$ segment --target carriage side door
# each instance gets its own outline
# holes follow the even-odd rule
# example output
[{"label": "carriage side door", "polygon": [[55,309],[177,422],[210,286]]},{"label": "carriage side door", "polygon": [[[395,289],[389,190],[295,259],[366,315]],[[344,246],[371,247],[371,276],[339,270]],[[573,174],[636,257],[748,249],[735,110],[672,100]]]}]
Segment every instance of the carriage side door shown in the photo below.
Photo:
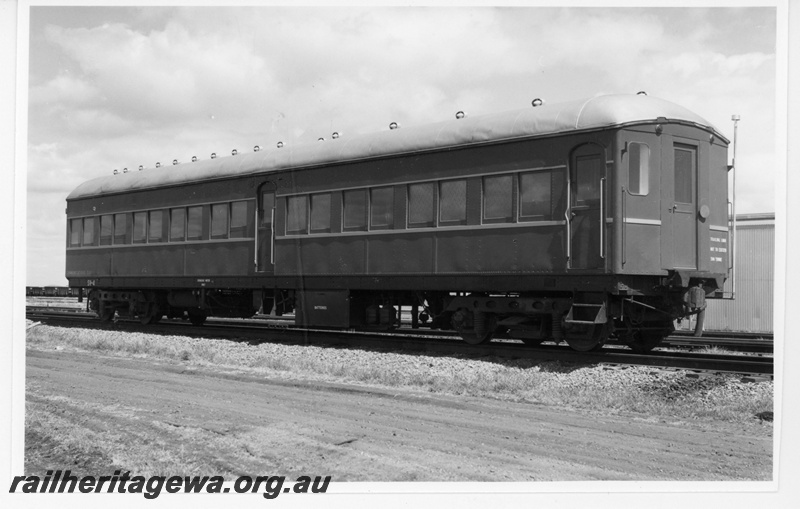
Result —
[{"label": "carriage side door", "polygon": [[258,187],[257,192],[257,203],[256,212],[257,228],[255,256],[256,273],[274,273],[274,233],[273,226],[275,214],[275,184],[271,182],[265,182]]},{"label": "carriage side door", "polygon": [[599,145],[588,144],[580,147],[572,153],[569,176],[570,201],[568,218],[569,224],[569,269],[596,269],[605,267],[605,215],[602,211],[604,206],[605,178],[605,158],[603,149]]}]

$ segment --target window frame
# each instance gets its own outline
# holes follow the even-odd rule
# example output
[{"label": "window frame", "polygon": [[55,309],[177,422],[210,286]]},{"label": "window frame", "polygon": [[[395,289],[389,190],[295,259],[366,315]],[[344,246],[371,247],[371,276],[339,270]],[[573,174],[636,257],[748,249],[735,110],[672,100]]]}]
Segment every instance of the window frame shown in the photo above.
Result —
[{"label": "window frame", "polygon": [[[194,241],[203,240],[204,230],[204,220],[203,205],[198,205],[196,206],[188,206],[186,213],[186,228],[185,237],[186,241]],[[199,222],[195,226],[199,227],[199,232],[195,235],[191,235],[193,227],[192,219],[199,219]],[[199,214],[193,214],[193,212],[197,212]]]},{"label": "window frame", "polygon": [[[331,232],[332,214],[332,196],[330,192],[324,193],[314,193],[309,195],[308,204],[309,208],[308,219],[310,233],[327,233]],[[320,216],[316,216],[316,213],[322,214],[322,219],[326,219],[328,221],[322,223],[327,225],[326,226],[320,227],[315,227],[315,218],[320,220]],[[324,202],[324,198],[327,198],[327,207],[322,203],[315,205],[315,201],[320,200]]]},{"label": "window frame", "polygon": [[[251,218],[248,212],[248,200],[238,200],[236,201],[230,202],[230,207],[228,219],[229,227],[229,238],[247,238]],[[239,206],[243,207],[243,215],[238,219],[243,219],[243,224],[234,224],[234,212],[235,208],[240,208]]]},{"label": "window frame", "polygon": [[[148,237],[147,233],[148,219],[148,211],[138,211],[133,213],[133,220],[132,231],[131,244],[146,244]],[[138,217],[142,219],[141,224],[143,230],[140,238],[137,237],[137,221]]]},{"label": "window frame", "polygon": [[[96,245],[95,224],[95,216],[88,217],[83,217],[83,228],[81,242],[81,246],[92,246]],[[88,234],[89,238],[87,241],[87,235]]]},{"label": "window frame", "polygon": [[[368,188],[361,188],[357,189],[344,190],[342,194],[342,232],[363,231],[367,231],[368,229],[370,208],[369,205],[369,197]],[[360,211],[360,223],[354,226],[348,226],[346,221],[350,218],[348,214],[348,196],[352,196],[357,193],[360,193],[363,200],[363,210]]]},{"label": "window frame", "polygon": [[[428,181],[408,184],[406,188],[407,213],[406,222],[408,228],[416,228],[433,227],[436,225],[437,211],[437,196],[438,186],[436,181]],[[412,187],[420,187],[425,186],[430,187],[430,206],[426,207],[429,204],[422,204],[422,206],[416,207],[412,206]],[[412,219],[412,211],[421,211],[428,208],[427,212],[429,219],[426,216],[426,220],[413,222]]]},{"label": "window frame", "polygon": [[[160,243],[165,242],[164,235],[164,211],[161,209],[156,209],[147,211],[147,243]],[[157,229],[153,227],[153,220],[155,216],[160,216]]]},{"label": "window frame", "polygon": [[70,228],[69,247],[79,247],[82,245],[83,235],[83,218],[71,218],[69,226]]},{"label": "window frame", "polygon": [[[437,218],[439,226],[450,226],[467,225],[467,207],[468,185],[468,180],[465,178],[460,178],[458,179],[450,179],[438,181],[438,189]],[[459,182],[463,182],[463,200],[461,201],[462,205],[463,218],[457,219],[444,219],[442,216],[442,208],[445,203],[451,201],[445,199],[445,194],[443,191],[443,186],[456,183]]]},{"label": "window frame", "polygon": [[[369,230],[386,230],[394,228],[394,219],[395,195],[393,186],[378,186],[369,188],[368,199]],[[385,207],[385,212],[378,216],[386,216],[386,222],[379,224],[374,221],[376,217],[376,203],[379,203],[381,207]],[[384,198],[381,194],[385,194],[388,199],[388,203],[380,203]]]},{"label": "window frame", "polygon": [[[186,207],[174,207],[169,209],[169,227],[168,242],[184,242],[187,238],[187,226],[188,216]],[[174,229],[176,224],[180,224],[181,228],[181,235],[177,237],[173,235]],[[176,222],[173,214],[177,211],[183,212],[181,220]]]},{"label": "window frame", "polygon": [[[627,167],[628,171],[627,190],[629,194],[637,196],[645,196],[649,195],[650,187],[651,161],[651,155],[652,153],[648,144],[643,142],[635,141],[628,142],[627,157]],[[633,171],[633,146],[637,146],[638,155],[637,160],[639,162],[637,171]],[[634,174],[638,175],[637,190],[632,190],[631,183],[631,178]],[[642,147],[646,148],[646,157],[642,158]],[[643,169],[643,161],[647,167]]]},{"label": "window frame", "polygon": [[[98,240],[98,245],[102,246],[113,245],[114,233],[114,214],[105,214],[100,216],[100,234]],[[107,223],[106,219],[110,221],[110,233],[104,236],[104,223]]]},{"label": "window frame", "polygon": [[[481,182],[481,216],[483,224],[510,223],[515,222],[514,198],[515,190],[514,176],[511,174],[501,174],[497,175],[487,175],[482,177]],[[487,217],[487,180],[499,180],[501,179],[507,180],[510,186],[507,197],[508,201],[507,210],[502,211],[507,213],[505,216]]]},{"label": "window frame", "polygon": [[[549,170],[536,170],[519,172],[518,177],[518,217],[520,222],[545,221],[552,220],[553,210],[553,179],[554,171]],[[523,180],[526,176],[547,178],[548,183],[547,188],[547,206],[546,213],[542,214],[527,214],[523,212],[523,208],[526,204],[530,203],[535,205],[541,202],[537,200],[529,202],[523,199],[524,192],[527,187],[523,185]],[[533,186],[535,188],[542,186]]]},{"label": "window frame", "polygon": [[[305,194],[301,195],[287,196],[285,201],[286,205],[286,235],[303,235],[308,234],[309,228],[309,220],[310,216],[309,212],[309,196]],[[302,222],[299,220],[302,218],[298,218],[296,224],[292,224],[292,210],[302,211],[304,215]],[[299,204],[297,206],[293,206],[294,201]],[[294,229],[290,228],[295,226],[299,227]]]}]

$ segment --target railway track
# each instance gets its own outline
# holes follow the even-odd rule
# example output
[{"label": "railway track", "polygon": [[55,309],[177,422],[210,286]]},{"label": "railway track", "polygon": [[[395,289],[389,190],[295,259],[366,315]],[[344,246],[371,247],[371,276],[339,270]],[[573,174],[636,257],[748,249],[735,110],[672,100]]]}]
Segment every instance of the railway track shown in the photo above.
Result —
[{"label": "railway track", "polygon": [[[735,351],[761,353],[773,353],[773,339],[771,335],[740,334],[727,333],[707,332],[701,337],[694,337],[692,333],[677,331],[662,342],[662,347],[673,347],[679,349],[697,349],[709,347],[715,347]],[[293,326],[293,317],[286,318],[257,316],[252,319],[210,319],[215,322],[225,320],[226,323],[269,323],[273,325],[282,324],[286,326]],[[85,308],[58,306],[29,305],[27,308],[28,312],[59,313],[76,314],[85,313]],[[458,337],[455,332],[447,331],[441,331],[413,330],[409,329],[403,332],[407,334],[414,334]],[[611,346],[617,343],[611,339],[607,344]],[[88,314],[93,317],[93,313]]]},{"label": "railway track", "polygon": [[296,344],[401,351],[409,351],[479,358],[497,357],[511,359],[527,359],[550,360],[583,364],[640,365],[691,370],[696,372],[733,373],[769,378],[773,377],[773,358],[759,355],[730,355],[692,352],[655,350],[648,355],[636,354],[626,348],[610,345],[597,352],[580,353],[562,345],[544,344],[537,347],[530,347],[518,341],[495,341],[482,345],[468,345],[454,335],[400,329],[394,332],[376,332],[306,329],[295,328],[289,321],[268,321],[217,320],[209,319],[204,326],[193,326],[187,322],[175,320],[145,326],[134,320],[121,319],[116,322],[104,323],[97,320],[95,314],[79,311],[62,312],[51,308],[44,310],[28,310],[27,319],[58,326],[77,327],[105,330],[121,330],[153,334],[176,335],[225,339],[253,343],[272,341]]}]

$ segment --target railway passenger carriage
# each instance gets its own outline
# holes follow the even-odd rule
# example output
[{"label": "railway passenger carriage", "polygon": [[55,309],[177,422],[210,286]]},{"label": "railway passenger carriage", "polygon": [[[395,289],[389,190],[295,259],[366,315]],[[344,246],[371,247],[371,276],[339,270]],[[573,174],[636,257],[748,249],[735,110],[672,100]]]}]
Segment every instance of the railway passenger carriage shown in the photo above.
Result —
[{"label": "railway passenger carriage", "polygon": [[615,95],[474,118],[462,118],[414,129],[399,128],[350,139],[345,137],[97,178],[81,185],[67,198],[67,277],[73,287],[90,287],[89,303],[105,321],[118,312],[140,317],[145,323],[182,315],[199,324],[209,315],[248,317],[259,310],[281,314],[294,311],[298,325],[352,328],[398,326],[400,306],[412,306],[412,325],[457,330],[469,343],[480,343],[500,334],[535,344],[548,339],[565,340],[574,348],[588,351],[614,336],[639,351],[652,349],[672,328],[672,320],[701,309],[703,298],[720,290],[728,272],[727,139],[702,118],[675,104],[643,95]]}]

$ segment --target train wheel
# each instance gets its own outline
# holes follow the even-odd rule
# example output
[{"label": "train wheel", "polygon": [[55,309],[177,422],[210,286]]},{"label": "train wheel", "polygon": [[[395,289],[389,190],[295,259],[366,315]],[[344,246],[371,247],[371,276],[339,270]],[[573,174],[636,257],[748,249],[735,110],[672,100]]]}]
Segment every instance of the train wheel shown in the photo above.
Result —
[{"label": "train wheel", "polygon": [[644,354],[651,351],[661,343],[665,336],[660,334],[656,334],[643,332],[640,332],[634,340],[627,345],[636,353]]},{"label": "train wheel", "polygon": [[494,332],[485,332],[481,335],[476,334],[474,330],[470,329],[471,330],[465,330],[459,331],[459,334],[463,340],[469,344],[476,345],[486,343],[490,341]]},{"label": "train wheel", "polygon": [[98,312],[98,315],[101,322],[108,322],[112,321],[115,315],[116,311],[114,307],[106,304],[100,304]]},{"label": "train wheel", "polygon": [[157,304],[154,302],[148,302],[146,305],[146,309],[144,313],[140,315],[140,322],[143,324],[153,324],[158,322],[161,318],[161,314]]},{"label": "train wheel", "polygon": [[495,315],[484,313],[479,313],[475,314],[465,308],[461,308],[454,313],[451,322],[452,326],[459,334],[463,340],[469,344],[476,345],[485,343],[490,341],[497,326],[497,319]]},{"label": "train wheel", "polygon": [[601,349],[607,337],[606,330],[606,324],[595,324],[593,325],[574,325],[569,331],[565,330],[565,339],[570,347],[577,351],[584,352],[597,351]]},{"label": "train wheel", "polygon": [[207,314],[205,311],[198,309],[193,309],[188,311],[188,317],[191,323],[196,326],[200,326],[205,322],[207,318]]},{"label": "train wheel", "polygon": [[648,353],[661,344],[661,343],[673,330],[672,322],[666,322],[662,324],[655,323],[646,328],[634,328],[629,326],[621,339],[632,351],[642,354]]}]

